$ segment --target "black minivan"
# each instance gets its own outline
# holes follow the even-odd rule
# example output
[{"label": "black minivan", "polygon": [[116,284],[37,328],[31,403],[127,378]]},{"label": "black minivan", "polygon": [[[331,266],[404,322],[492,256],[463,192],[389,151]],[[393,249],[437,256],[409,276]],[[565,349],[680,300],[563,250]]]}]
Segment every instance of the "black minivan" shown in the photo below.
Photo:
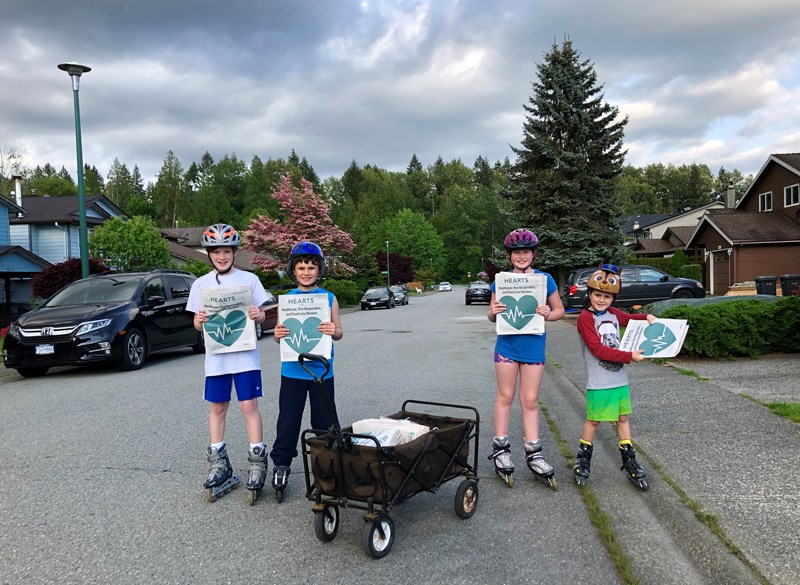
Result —
[{"label": "black minivan", "polygon": [[114,361],[124,370],[135,370],[141,368],[151,353],[187,347],[191,347],[196,354],[204,352],[203,336],[193,326],[193,314],[185,310],[190,288],[196,277],[190,273],[172,270],[94,275],[67,285],[38,308],[22,315],[11,325],[3,347],[3,360],[6,367],[16,369],[23,377],[42,376],[52,367],[85,365],[92,363]]},{"label": "black minivan", "polygon": [[[643,305],[662,300],[673,298],[702,298],[706,296],[706,290],[701,282],[691,279],[674,277],[654,267],[643,265],[621,265],[621,291],[614,304],[621,306]],[[587,283],[590,276],[598,267],[586,267],[572,271],[568,277],[562,295],[562,301],[566,309],[585,307],[587,295]]]}]

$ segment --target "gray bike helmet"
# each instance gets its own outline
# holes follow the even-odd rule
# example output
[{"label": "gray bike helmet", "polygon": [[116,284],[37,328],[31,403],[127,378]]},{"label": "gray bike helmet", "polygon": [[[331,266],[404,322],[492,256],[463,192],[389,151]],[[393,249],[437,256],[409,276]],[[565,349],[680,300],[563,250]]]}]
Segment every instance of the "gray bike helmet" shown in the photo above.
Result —
[{"label": "gray bike helmet", "polygon": [[204,247],[209,247],[228,246],[236,248],[240,245],[241,239],[237,230],[228,224],[219,223],[209,226],[201,236],[201,245]]}]

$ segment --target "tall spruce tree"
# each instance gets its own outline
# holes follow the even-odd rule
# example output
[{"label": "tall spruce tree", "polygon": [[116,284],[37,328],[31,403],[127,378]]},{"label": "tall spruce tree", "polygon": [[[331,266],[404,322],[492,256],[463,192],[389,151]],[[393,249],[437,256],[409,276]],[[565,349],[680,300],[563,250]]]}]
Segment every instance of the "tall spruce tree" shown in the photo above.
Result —
[{"label": "tall spruce tree", "polygon": [[511,148],[517,156],[513,169],[510,195],[514,201],[520,224],[531,227],[538,234],[542,245],[537,257],[540,266],[556,274],[561,283],[567,271],[576,266],[593,265],[601,260],[616,261],[623,257],[622,236],[618,225],[619,207],[610,181],[621,172],[626,151],[622,150],[626,118],[618,119],[618,109],[606,103],[593,66],[589,60],[583,60],[568,38],[559,46],[554,43],[542,62],[537,64],[538,81],[532,83],[533,94],[525,106],[524,136],[520,148]]}]

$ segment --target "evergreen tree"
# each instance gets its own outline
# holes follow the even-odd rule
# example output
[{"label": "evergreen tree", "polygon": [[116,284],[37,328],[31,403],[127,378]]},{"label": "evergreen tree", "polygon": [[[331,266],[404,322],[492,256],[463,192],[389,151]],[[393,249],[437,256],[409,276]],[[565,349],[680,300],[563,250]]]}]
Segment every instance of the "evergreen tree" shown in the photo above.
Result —
[{"label": "evergreen tree", "polygon": [[104,192],[104,182],[102,176],[96,167],[92,165],[84,164],[84,179],[85,183],[84,188],[86,196],[102,195]]},{"label": "evergreen tree", "polygon": [[618,120],[618,108],[603,102],[602,85],[598,85],[594,66],[587,60],[583,60],[567,38],[560,47],[555,43],[537,66],[538,80],[532,84],[533,94],[525,106],[524,136],[520,148],[512,148],[517,157],[513,169],[511,194],[521,225],[531,226],[540,238],[542,246],[537,257],[540,266],[556,273],[562,282],[566,272],[576,266],[596,264],[600,260],[618,260],[622,258],[622,236],[618,222],[620,210],[610,181],[621,172],[625,152],[622,148],[626,118]]},{"label": "evergreen tree", "polygon": [[183,167],[171,149],[165,158],[164,163],[159,173],[156,181],[149,193],[153,206],[156,218],[156,225],[173,227],[179,216],[178,212],[183,201],[186,197],[187,190],[183,175]]},{"label": "evergreen tree", "polygon": [[313,167],[304,156],[298,166],[301,172],[302,177],[311,183],[315,192],[320,193],[320,179]]},{"label": "evergreen tree", "polygon": [[145,192],[144,184],[138,165],[135,165],[133,172],[131,176],[131,182],[133,190],[133,195],[144,198]]}]

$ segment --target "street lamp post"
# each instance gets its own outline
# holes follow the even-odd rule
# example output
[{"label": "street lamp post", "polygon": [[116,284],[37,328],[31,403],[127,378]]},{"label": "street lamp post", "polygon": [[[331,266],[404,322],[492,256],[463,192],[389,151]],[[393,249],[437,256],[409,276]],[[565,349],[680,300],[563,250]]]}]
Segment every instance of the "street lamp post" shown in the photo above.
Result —
[{"label": "street lamp post", "polygon": [[391,286],[390,285],[390,274],[389,253],[389,242],[388,240],[384,243],[386,243],[386,255],[387,277],[387,287]]},{"label": "street lamp post", "polygon": [[79,230],[79,245],[81,261],[82,277],[87,278],[89,274],[89,265],[87,231],[84,180],[79,101],[79,90],[80,78],[82,74],[91,71],[90,67],[71,62],[59,64],[58,68],[68,73],[71,77],[73,90],[77,161],[79,212],[80,223]]}]

